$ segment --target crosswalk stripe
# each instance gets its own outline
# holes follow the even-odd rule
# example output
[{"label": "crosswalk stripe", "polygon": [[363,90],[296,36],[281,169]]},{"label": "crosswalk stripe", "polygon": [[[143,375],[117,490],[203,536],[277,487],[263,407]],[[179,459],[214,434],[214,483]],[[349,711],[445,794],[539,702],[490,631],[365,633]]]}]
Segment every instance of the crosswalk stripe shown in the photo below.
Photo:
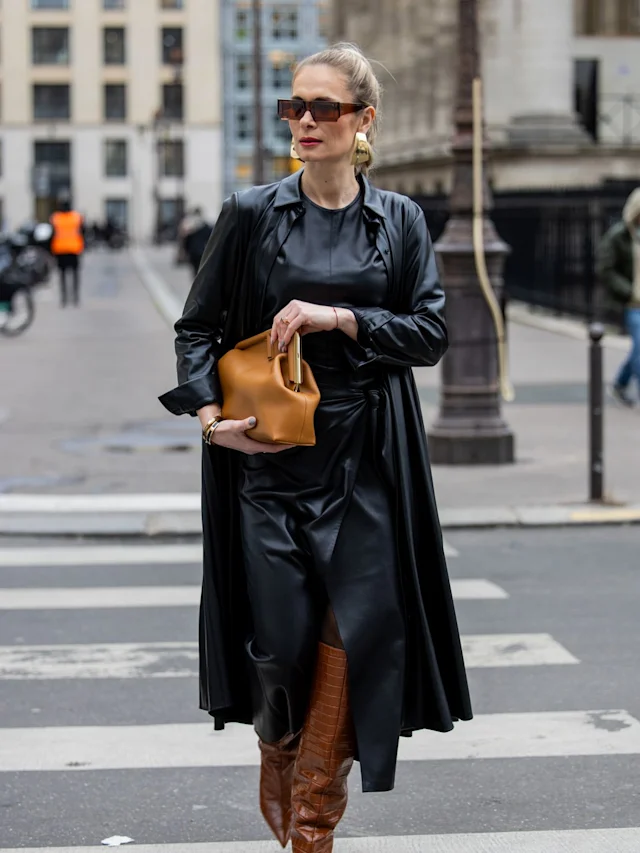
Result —
[{"label": "crosswalk stripe", "polygon": [[[182,545],[84,546],[45,548],[39,547],[9,548],[0,549],[0,567],[46,567],[124,565],[202,563],[202,544],[184,544]],[[445,540],[444,545],[445,555],[451,559],[459,556],[458,550]]]},{"label": "crosswalk stripe", "polygon": [[[229,725],[223,734],[215,733],[209,723],[133,726],[0,728],[0,772],[171,768],[225,766],[251,766],[259,763],[256,736],[249,726]],[[400,761],[415,761],[640,754],[640,722],[624,710],[605,711],[535,712],[481,715],[446,734],[424,731],[418,732],[410,739],[401,739],[399,757]]]},{"label": "crosswalk stripe", "polygon": [[[35,646],[18,645],[0,646],[0,680],[143,678],[191,677],[197,674],[198,666],[197,642],[159,642],[155,643],[72,644],[39,645]],[[548,634],[463,635],[462,640],[467,668],[574,664],[579,661]]]},{"label": "crosswalk stripe", "polygon": [[[577,853],[611,853],[636,853],[640,848],[640,828],[614,828],[610,829],[482,833],[345,838],[336,838],[335,853],[435,853]],[[139,853],[273,853],[277,848],[273,841],[218,842],[136,845],[131,848]],[[101,846],[86,847],[6,848],[0,849],[0,853],[95,853],[106,850]]]},{"label": "crosswalk stripe", "polygon": [[528,634],[463,635],[462,642],[466,665],[471,668],[577,664],[580,661],[548,633]]},{"label": "crosswalk stripe", "polygon": [[0,513],[49,513],[53,515],[61,513],[119,513],[140,512],[149,513],[200,512],[201,504],[201,494],[195,493],[160,493],[138,494],[64,494],[54,495],[4,494],[0,495]]},{"label": "crosswalk stripe", "polygon": [[131,586],[70,588],[59,587],[51,588],[0,588],[0,610],[34,610],[85,609],[193,606],[200,603],[200,587],[195,585],[163,586],[150,585],[139,587]]},{"label": "crosswalk stripe", "polygon": [[51,548],[33,547],[0,549],[0,567],[46,567],[124,565],[202,563],[202,544],[184,544],[182,545],[133,545],[58,547]]},{"label": "crosswalk stripe", "polygon": [[0,679],[30,680],[35,679],[81,679],[187,677],[196,675],[198,670],[198,650],[196,642],[165,642],[163,643],[133,644],[126,643],[91,645],[9,646],[0,647]]},{"label": "crosswalk stripe", "polygon": [[445,539],[443,542],[445,556],[448,558],[454,558],[459,556],[459,551],[453,546]]},{"label": "crosswalk stripe", "polygon": [[[68,588],[64,587],[42,588],[0,588],[0,610],[33,610],[84,609],[191,606],[200,604],[200,586],[192,585],[166,586],[147,585],[139,587],[129,586]],[[488,580],[452,580],[453,597],[459,600],[484,599],[502,599],[508,597],[506,592]]]},{"label": "crosswalk stripe", "polygon": [[509,598],[508,593],[498,585],[486,579],[451,579],[451,586],[454,597],[458,600],[500,600]]}]

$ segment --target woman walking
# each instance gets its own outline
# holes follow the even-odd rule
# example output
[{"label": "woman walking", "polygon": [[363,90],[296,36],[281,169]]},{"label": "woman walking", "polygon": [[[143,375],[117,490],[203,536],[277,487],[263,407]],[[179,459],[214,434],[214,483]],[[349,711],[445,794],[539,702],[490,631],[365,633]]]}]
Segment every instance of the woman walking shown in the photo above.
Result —
[{"label": "woman walking", "polygon": [[[366,180],[379,118],[380,87],[368,60],[352,45],[338,45],[302,60],[294,73],[292,99],[278,102],[279,117],[290,122],[293,155],[304,161],[304,168],[279,183],[235,194],[225,202],[177,328],[178,387],[160,399],[171,412],[197,414],[204,427],[216,418],[203,453],[204,580],[200,621],[201,707],[214,716],[218,729],[228,722],[254,723],[261,751],[260,805],[264,816],[283,848],[291,838],[295,853],[325,853],[333,849],[333,833],[347,805],[347,774],[358,759],[365,793],[393,789],[399,736],[424,728],[447,732],[457,719],[471,719],[470,702],[433,491],[419,400],[410,368],[436,364],[447,348],[443,295],[423,214],[409,198],[376,189]],[[303,356],[313,372],[322,397],[315,416],[316,446],[283,448],[251,439],[255,419],[219,421],[222,401],[216,362],[237,342],[267,329],[283,353],[297,330],[303,335]]]}]

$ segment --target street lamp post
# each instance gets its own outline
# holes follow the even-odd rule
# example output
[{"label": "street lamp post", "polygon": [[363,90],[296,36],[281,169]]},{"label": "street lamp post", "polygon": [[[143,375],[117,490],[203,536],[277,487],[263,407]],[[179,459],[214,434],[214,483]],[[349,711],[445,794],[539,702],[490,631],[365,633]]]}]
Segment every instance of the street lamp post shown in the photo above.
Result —
[{"label": "street lamp post", "polygon": [[252,0],[253,22],[253,64],[254,98],[254,168],[253,181],[255,185],[265,184],[265,167],[264,136],[262,104],[263,99],[262,94],[263,85],[262,72],[262,22],[261,18],[262,8],[261,0]]},{"label": "street lamp post", "polygon": [[153,195],[155,214],[155,223],[153,240],[154,244],[160,244],[161,240],[162,224],[161,201],[161,196],[160,185],[162,177],[160,150],[160,137],[163,120],[163,111],[161,106],[155,112],[152,118],[152,145],[153,149],[152,154],[154,167],[153,172]]},{"label": "street lamp post", "polygon": [[[445,230],[435,247],[440,262],[447,293],[447,319],[451,347],[443,360],[440,412],[428,435],[432,461],[436,464],[497,464],[514,462],[514,437],[502,416],[498,366],[497,339],[493,320],[479,283],[475,263],[473,241],[473,80],[479,76],[478,15],[477,0],[458,0],[459,20],[458,74],[452,147],[453,161],[453,181],[450,199],[450,216]],[[502,284],[502,272],[508,248],[500,239],[491,220],[485,213],[483,217],[483,231],[488,272],[494,289],[500,291]],[[491,209],[491,195],[486,179],[483,189],[485,212]]]}]

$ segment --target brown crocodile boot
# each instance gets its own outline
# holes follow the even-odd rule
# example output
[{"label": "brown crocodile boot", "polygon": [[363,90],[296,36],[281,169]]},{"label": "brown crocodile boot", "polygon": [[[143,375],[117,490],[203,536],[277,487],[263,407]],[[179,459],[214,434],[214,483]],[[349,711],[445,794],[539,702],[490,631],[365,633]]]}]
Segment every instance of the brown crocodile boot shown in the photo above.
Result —
[{"label": "brown crocodile boot", "polygon": [[355,741],[348,700],[347,681],[347,660],[345,651],[320,643],[315,681],[295,765],[292,795],[293,822],[291,836],[294,853],[332,853],[335,828],[343,815],[347,804],[347,778],[354,761]]},{"label": "brown crocodile boot", "polygon": [[291,803],[291,794],[295,761],[298,751],[299,735],[289,734],[275,744],[269,744],[259,741],[261,756],[260,789],[260,808],[264,819],[283,848],[287,846],[290,836],[292,814]]}]

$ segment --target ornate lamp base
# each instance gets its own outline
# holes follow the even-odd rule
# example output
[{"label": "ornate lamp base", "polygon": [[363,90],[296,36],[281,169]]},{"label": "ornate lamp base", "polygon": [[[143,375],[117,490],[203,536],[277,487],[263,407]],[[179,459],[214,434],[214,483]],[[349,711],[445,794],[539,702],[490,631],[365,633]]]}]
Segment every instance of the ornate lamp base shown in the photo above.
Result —
[{"label": "ornate lamp base", "polygon": [[515,450],[514,437],[506,424],[498,420],[495,424],[451,421],[440,418],[429,431],[428,441],[431,460],[432,464],[451,465],[490,465],[509,464],[514,462]]}]

